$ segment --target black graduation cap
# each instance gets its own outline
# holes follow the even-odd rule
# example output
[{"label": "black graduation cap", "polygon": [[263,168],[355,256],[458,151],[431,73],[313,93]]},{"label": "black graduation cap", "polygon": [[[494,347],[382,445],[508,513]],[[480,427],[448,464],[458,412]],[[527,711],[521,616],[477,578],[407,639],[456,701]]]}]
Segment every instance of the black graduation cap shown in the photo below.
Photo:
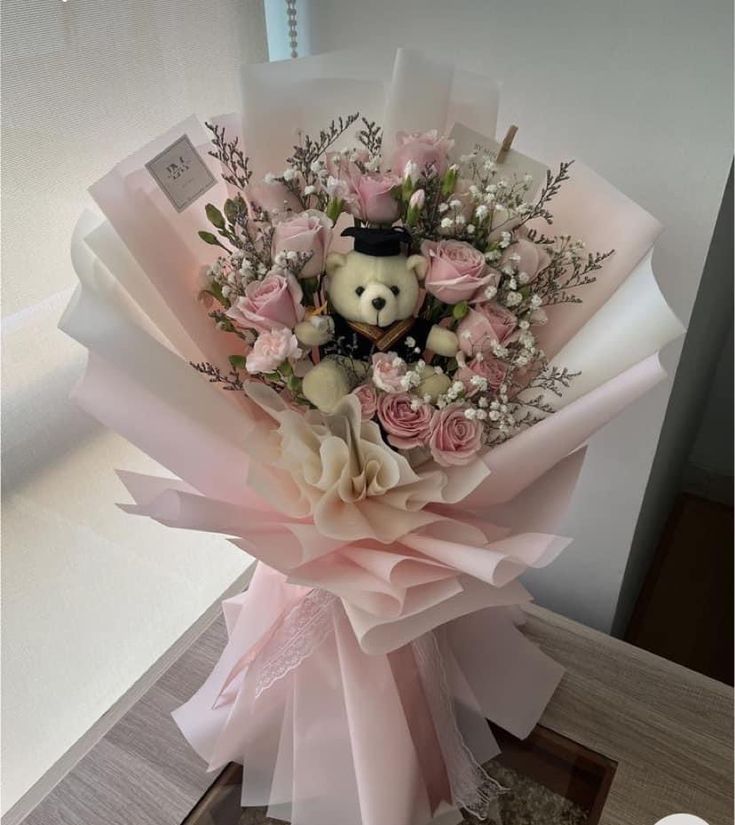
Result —
[{"label": "black graduation cap", "polygon": [[409,244],[411,239],[409,232],[404,227],[375,228],[350,226],[342,231],[341,236],[354,237],[354,250],[360,253],[377,257],[387,257],[401,254],[401,243]]}]

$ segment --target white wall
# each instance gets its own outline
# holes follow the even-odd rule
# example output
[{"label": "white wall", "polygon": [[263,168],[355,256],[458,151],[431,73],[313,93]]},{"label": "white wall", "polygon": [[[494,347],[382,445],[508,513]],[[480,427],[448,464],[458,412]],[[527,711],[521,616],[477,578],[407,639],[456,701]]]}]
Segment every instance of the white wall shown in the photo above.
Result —
[{"label": "white wall", "polygon": [[[676,0],[489,0],[373,0],[369,1],[315,0],[311,3],[310,40],[313,53],[353,47],[414,46],[491,75],[502,82],[500,133],[512,122],[519,123],[518,148],[548,158],[579,157],[659,218],[667,226],[653,257],[659,281],[673,308],[685,322],[691,312],[732,155],[732,7],[729,0],[706,0],[698,4]],[[541,603],[602,629],[609,631],[671,384],[670,380],[656,389],[594,438],[565,528],[577,540],[552,567],[528,577],[528,584]],[[681,343],[666,350],[663,363],[672,371],[676,368]]]}]

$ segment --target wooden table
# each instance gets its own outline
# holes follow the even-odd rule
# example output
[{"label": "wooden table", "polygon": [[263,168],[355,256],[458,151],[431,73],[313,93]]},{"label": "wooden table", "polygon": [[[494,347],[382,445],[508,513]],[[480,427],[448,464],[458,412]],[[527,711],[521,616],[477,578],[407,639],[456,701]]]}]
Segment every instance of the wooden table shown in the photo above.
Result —
[{"label": "wooden table", "polygon": [[555,731],[619,763],[601,820],[601,825],[651,825],[671,813],[691,813],[714,825],[733,823],[733,693],[730,687],[535,606],[528,609],[527,634],[568,670],[541,722]]},{"label": "wooden table", "polygon": [[[545,726],[619,763],[601,820],[602,825],[652,825],[668,814],[683,812],[695,814],[713,825],[732,824],[732,690],[726,686],[535,606],[528,609],[527,634],[568,670],[542,721]],[[204,680],[223,647],[225,635],[222,619],[218,619],[28,816],[24,825],[179,825],[213,780],[174,725],[169,712],[188,698]]]}]

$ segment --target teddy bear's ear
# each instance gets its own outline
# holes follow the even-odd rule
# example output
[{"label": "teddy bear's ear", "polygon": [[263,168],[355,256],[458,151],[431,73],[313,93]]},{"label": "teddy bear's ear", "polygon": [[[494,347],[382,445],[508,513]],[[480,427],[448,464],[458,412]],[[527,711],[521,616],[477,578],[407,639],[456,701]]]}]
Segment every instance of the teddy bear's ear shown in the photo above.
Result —
[{"label": "teddy bear's ear", "polygon": [[328,276],[333,276],[337,270],[344,266],[346,262],[346,256],[340,253],[334,252],[327,256],[325,264],[325,269]]},{"label": "teddy bear's ear", "polygon": [[426,274],[428,267],[428,260],[423,255],[415,254],[408,257],[406,264],[407,268],[415,273],[418,280],[423,280]]}]

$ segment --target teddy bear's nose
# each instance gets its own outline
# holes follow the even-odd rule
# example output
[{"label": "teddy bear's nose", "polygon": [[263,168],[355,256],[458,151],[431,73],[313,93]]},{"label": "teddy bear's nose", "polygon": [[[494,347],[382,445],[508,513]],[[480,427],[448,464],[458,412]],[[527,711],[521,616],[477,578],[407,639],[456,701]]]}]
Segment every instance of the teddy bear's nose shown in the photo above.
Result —
[{"label": "teddy bear's nose", "polygon": [[386,300],[382,297],[376,297],[372,299],[372,305],[375,309],[380,310],[386,306]]}]

